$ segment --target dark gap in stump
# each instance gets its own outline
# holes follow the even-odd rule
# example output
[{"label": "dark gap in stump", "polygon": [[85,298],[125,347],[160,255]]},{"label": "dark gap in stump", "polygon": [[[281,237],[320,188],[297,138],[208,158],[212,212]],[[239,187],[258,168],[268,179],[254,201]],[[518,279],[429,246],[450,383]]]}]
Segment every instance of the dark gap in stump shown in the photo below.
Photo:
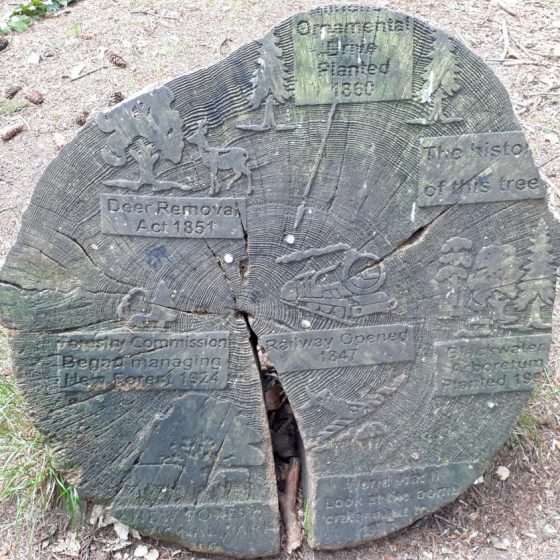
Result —
[{"label": "dark gap in stump", "polygon": [[301,496],[300,491],[303,447],[297,423],[288,399],[272,362],[263,347],[259,343],[258,337],[251,326],[248,313],[242,313],[250,336],[250,342],[256,363],[260,373],[274,456],[279,500],[279,506],[284,526],[286,547],[289,554],[301,545],[302,539],[302,532],[298,517],[298,507]]}]

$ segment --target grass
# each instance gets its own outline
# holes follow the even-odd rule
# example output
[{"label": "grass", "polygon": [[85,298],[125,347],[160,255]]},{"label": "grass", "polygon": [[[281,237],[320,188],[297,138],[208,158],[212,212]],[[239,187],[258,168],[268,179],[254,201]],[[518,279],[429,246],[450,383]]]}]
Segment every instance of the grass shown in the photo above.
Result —
[{"label": "grass", "polygon": [[66,484],[61,474],[57,471],[51,451],[29,420],[24,401],[14,384],[6,368],[8,364],[6,335],[0,331],[0,501],[13,500],[16,507],[16,516],[8,524],[14,526],[19,547],[24,548],[31,555],[36,529],[45,512],[54,504],[61,504],[69,514],[74,530],[80,525],[82,509],[79,498],[74,488]]},{"label": "grass", "polygon": [[16,113],[29,106],[30,103],[24,100],[18,99],[13,99],[11,100],[0,100],[0,117],[10,116]]},{"label": "grass", "polygon": [[72,23],[71,23],[68,29],[68,34],[69,36],[74,38],[78,38],[82,36],[83,32],[82,24],[79,22],[74,22]]}]

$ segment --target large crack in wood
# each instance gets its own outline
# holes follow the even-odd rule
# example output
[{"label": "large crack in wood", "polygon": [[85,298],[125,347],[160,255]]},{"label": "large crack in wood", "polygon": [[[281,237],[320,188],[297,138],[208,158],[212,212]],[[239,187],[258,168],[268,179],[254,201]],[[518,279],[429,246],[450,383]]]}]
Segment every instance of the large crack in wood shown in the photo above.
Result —
[{"label": "large crack in wood", "polygon": [[259,371],[263,390],[263,394],[268,420],[275,465],[278,493],[279,506],[284,528],[286,549],[289,554],[297,549],[302,543],[302,530],[298,517],[298,499],[303,450],[298,426],[286,394],[279,379],[274,366],[263,347],[259,343],[258,336],[252,328],[249,314],[245,312],[240,312],[249,333],[249,339],[255,362]]}]

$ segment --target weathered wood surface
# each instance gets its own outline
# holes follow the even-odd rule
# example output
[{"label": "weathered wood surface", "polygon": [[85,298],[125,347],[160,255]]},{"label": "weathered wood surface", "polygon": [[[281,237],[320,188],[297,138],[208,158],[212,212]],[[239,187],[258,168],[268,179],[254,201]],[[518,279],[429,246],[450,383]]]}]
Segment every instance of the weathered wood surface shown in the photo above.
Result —
[{"label": "weathered wood surface", "polygon": [[262,394],[255,338],[275,367],[295,415],[302,440],[308,541],[316,548],[335,548],[361,543],[389,533],[454,499],[480,475],[483,465],[505,439],[547,362],[560,230],[547,208],[546,191],[502,85],[487,67],[460,42],[414,18],[382,9],[338,6],[296,15],[214,66],[171,81],[101,114],[64,148],[40,180],[0,277],[1,317],[10,334],[15,372],[35,418],[85,498],[113,505],[114,515],[145,533],[185,544],[192,549],[248,557],[278,552],[279,524],[274,463]]}]

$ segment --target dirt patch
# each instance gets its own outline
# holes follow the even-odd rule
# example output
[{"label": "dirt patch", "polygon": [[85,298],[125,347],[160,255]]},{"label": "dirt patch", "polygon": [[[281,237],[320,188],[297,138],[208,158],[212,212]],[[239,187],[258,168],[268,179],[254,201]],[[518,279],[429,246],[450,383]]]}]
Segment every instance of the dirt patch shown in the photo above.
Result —
[{"label": "dirt patch", "polygon": [[[15,240],[22,215],[36,183],[62,143],[73,138],[80,128],[77,118],[102,109],[121,95],[127,96],[172,77],[211,64],[243,44],[263,34],[269,27],[295,12],[317,6],[317,0],[229,0],[225,1],[137,0],[83,0],[70,9],[33,25],[29,31],[11,36],[9,47],[0,53],[0,94],[13,85],[41,92],[45,101],[38,106],[28,102],[0,118],[0,129],[23,122],[25,130],[8,142],[0,142],[0,261]],[[316,553],[304,547],[290,557],[300,560],[421,559],[516,559],[557,560],[560,556],[560,394],[558,372],[560,361],[559,330],[557,326],[551,364],[543,385],[522,417],[518,433],[508,441],[480,484],[476,485],[448,507],[420,521],[413,526],[367,547],[334,553]],[[447,3],[440,1],[388,1],[386,5],[425,19],[464,41],[491,66],[508,90],[524,131],[532,147],[535,159],[560,205],[560,76],[560,2],[511,0],[501,2],[476,0]],[[90,526],[82,532],[77,548],[62,514],[55,511],[38,525],[33,556],[36,560],[73,557],[100,559],[130,557],[141,541],[131,538],[131,544],[119,551],[109,551],[116,537],[111,526],[95,530]],[[13,502],[0,503],[0,558],[24,558],[15,542]],[[147,540],[148,549],[157,549],[162,559],[200,558],[178,548]],[[502,481],[495,473],[495,466],[508,466],[509,477]],[[107,53],[115,53],[124,59],[126,67],[114,65]],[[560,313],[558,304],[554,313],[558,324]]]}]

